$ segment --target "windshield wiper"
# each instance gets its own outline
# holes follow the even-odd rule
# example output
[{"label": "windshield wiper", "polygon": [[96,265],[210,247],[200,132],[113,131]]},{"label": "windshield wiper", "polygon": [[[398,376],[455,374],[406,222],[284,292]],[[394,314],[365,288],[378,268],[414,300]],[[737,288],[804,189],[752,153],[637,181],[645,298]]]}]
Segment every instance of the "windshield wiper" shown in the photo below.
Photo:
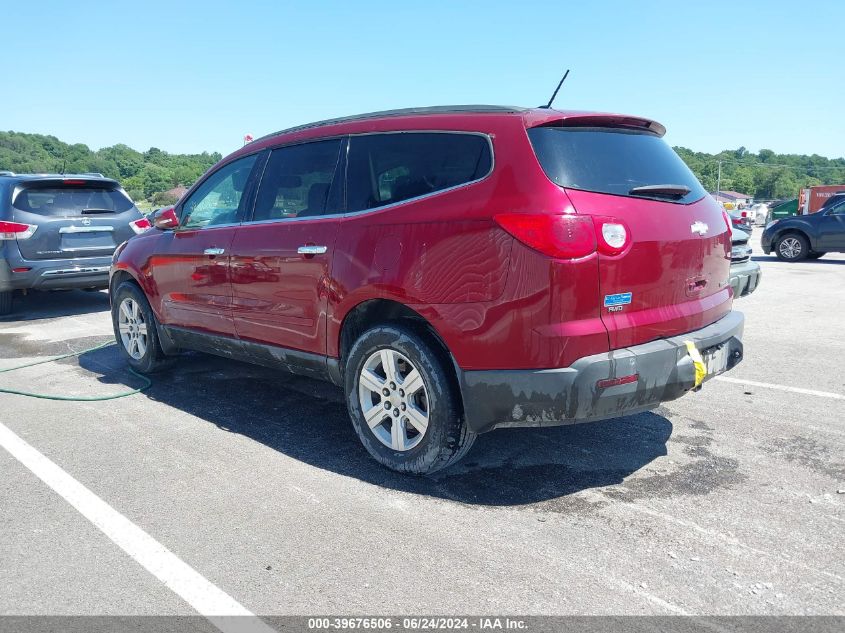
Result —
[{"label": "windshield wiper", "polygon": [[685,196],[691,192],[690,188],[684,185],[664,184],[658,185],[648,185],[636,187],[629,190],[628,194],[633,195],[649,197],[663,197],[679,199]]},{"label": "windshield wiper", "polygon": [[86,208],[81,211],[82,214],[90,214],[111,213],[115,212],[111,209],[99,208]]}]

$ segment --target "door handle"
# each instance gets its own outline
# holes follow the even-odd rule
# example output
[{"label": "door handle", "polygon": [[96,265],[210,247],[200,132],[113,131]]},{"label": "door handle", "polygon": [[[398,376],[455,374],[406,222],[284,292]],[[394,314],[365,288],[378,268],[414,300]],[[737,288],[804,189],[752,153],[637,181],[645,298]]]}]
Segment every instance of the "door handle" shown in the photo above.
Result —
[{"label": "door handle", "polygon": [[204,250],[204,254],[214,256],[223,254],[226,250],[222,248],[208,248]]},{"label": "door handle", "polygon": [[317,245],[304,245],[297,248],[297,253],[303,255],[310,255],[323,254],[327,252],[327,246]]}]

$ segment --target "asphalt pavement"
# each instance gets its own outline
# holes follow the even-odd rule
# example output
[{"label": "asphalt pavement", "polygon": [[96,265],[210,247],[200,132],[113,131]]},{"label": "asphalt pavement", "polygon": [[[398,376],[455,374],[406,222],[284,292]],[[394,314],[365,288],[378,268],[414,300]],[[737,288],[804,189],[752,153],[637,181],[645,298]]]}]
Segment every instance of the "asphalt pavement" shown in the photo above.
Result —
[{"label": "asphalt pavement", "polygon": [[[845,255],[829,255],[815,262],[784,264],[756,251],[764,276],[759,290],[735,304],[746,316],[745,361],[726,377],[650,413],[572,427],[502,430],[481,436],[463,462],[432,477],[416,478],[391,473],[370,460],[353,433],[339,389],[326,384],[201,354],[187,354],[141,395],[101,402],[63,402],[0,394],[0,421],[9,432],[0,451],[0,614],[111,615],[197,613],[197,603],[215,589],[254,614],[688,614],[845,615],[845,390],[843,318],[845,307]],[[70,292],[30,295],[16,302],[16,313],[0,320],[0,369],[97,345],[112,338],[106,293]],[[140,385],[111,346],[76,357],[0,375],[0,387],[69,395],[104,395]],[[193,595],[179,583],[181,565],[196,572]]]}]

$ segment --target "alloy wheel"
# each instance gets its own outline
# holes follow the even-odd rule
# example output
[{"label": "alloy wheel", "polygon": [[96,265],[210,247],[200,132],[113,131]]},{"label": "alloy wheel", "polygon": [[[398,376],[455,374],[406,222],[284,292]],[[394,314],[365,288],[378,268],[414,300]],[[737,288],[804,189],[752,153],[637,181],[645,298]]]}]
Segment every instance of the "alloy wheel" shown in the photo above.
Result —
[{"label": "alloy wheel", "polygon": [[146,354],[148,341],[147,327],[143,313],[138,302],[132,298],[128,297],[121,301],[118,314],[118,328],[122,344],[129,355],[136,360],[141,360]]},{"label": "alloy wheel", "polygon": [[788,259],[794,259],[800,256],[802,252],[802,246],[799,240],[794,237],[786,237],[781,242],[778,248],[782,256]]},{"label": "alloy wheel", "polygon": [[406,356],[392,349],[381,349],[370,355],[363,365],[358,378],[359,401],[364,418],[370,430],[381,443],[395,451],[408,451],[417,446],[425,435],[429,422],[429,399],[421,374]]}]

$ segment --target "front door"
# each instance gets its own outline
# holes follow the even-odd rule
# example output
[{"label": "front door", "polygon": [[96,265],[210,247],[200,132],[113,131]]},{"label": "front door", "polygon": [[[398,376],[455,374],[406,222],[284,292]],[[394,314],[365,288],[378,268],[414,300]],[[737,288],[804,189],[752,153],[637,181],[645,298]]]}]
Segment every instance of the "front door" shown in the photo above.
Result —
[{"label": "front door", "polygon": [[818,251],[845,251],[845,200],[843,200],[825,212],[825,216],[820,218],[819,227]]},{"label": "front door", "polygon": [[233,293],[233,315],[237,336],[243,340],[322,355],[326,354],[326,326],[327,294],[341,202],[340,149],[345,142],[339,138],[277,148],[271,152],[259,186],[252,218],[238,229],[231,247],[231,274]]},{"label": "front door", "polygon": [[190,196],[178,210],[181,217],[180,227],[160,242],[160,247],[151,262],[151,271],[161,302],[162,322],[167,325],[195,329],[220,335],[235,336],[232,315],[232,292],[230,266],[230,251],[236,229],[248,205],[251,173],[256,162],[256,154],[227,164],[209,176]]}]

